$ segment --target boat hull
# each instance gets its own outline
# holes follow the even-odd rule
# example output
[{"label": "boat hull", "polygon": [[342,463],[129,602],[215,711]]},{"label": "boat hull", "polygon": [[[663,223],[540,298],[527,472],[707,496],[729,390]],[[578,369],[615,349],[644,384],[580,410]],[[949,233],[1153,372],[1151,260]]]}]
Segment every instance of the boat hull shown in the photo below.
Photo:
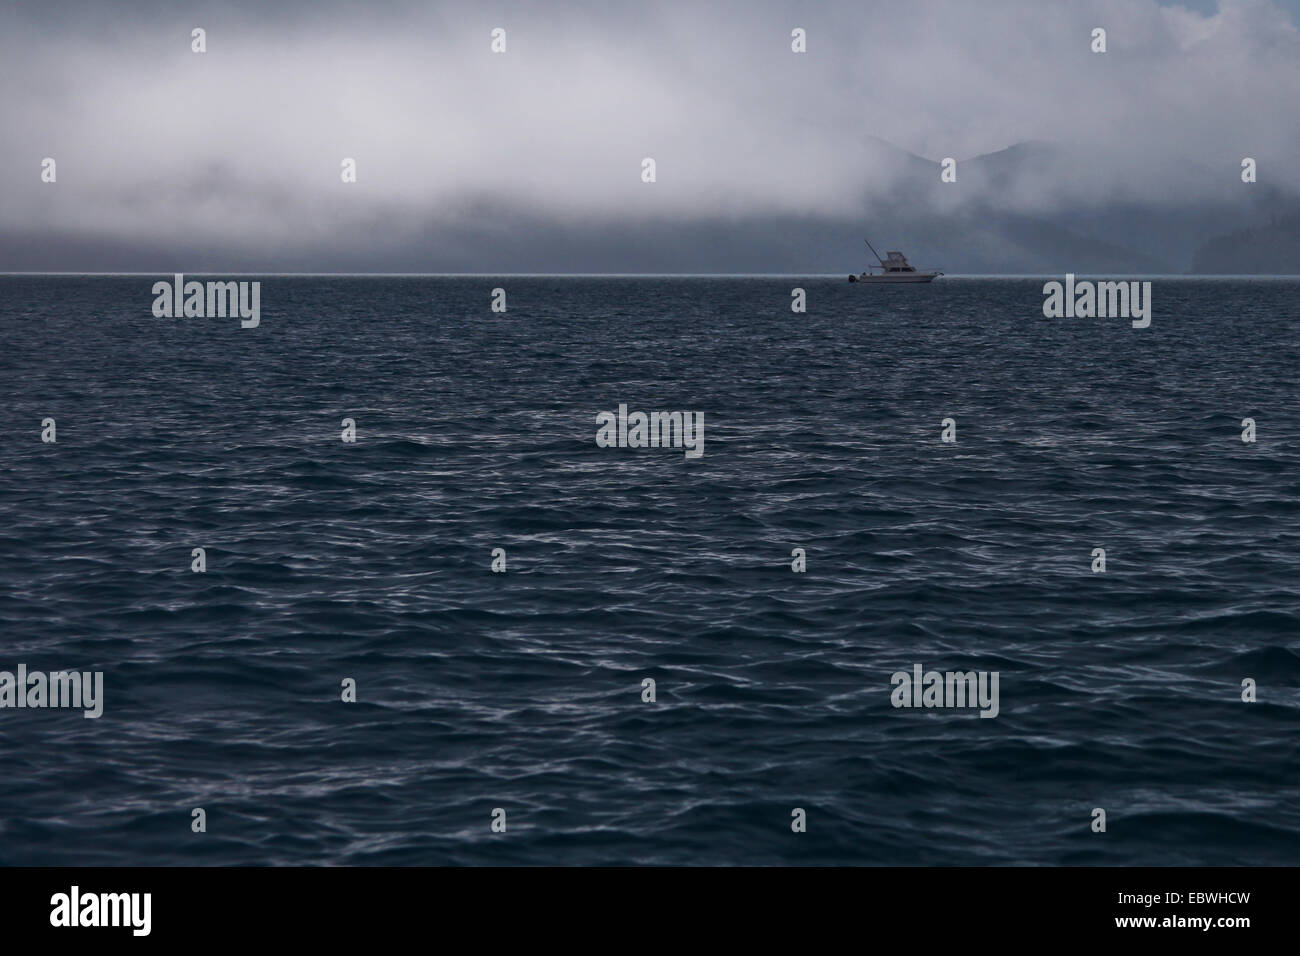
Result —
[{"label": "boat hull", "polygon": [[870,274],[866,273],[856,276],[850,276],[850,282],[872,284],[921,283],[929,283],[944,273],[938,272],[917,272],[902,274]]}]

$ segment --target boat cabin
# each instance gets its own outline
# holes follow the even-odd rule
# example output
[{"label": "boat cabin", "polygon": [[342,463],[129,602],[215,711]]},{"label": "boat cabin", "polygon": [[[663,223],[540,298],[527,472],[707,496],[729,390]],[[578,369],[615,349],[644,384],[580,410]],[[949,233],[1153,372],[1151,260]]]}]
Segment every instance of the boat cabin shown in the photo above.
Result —
[{"label": "boat cabin", "polygon": [[915,267],[911,266],[901,252],[897,251],[888,251],[886,257],[882,263],[883,268],[886,273],[895,272],[916,272]]}]

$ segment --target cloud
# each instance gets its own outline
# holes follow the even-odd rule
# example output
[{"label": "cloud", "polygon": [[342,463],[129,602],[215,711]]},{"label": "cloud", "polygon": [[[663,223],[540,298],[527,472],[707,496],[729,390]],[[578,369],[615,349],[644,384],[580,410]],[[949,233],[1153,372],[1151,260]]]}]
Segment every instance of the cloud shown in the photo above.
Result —
[{"label": "cloud", "polygon": [[[867,3],[610,5],[292,3],[278,6],[137,4],[107,13],[93,5],[49,5],[6,17],[0,45],[5,81],[0,98],[0,160],[8,172],[0,231],[304,255],[439,230],[510,228],[512,215],[574,229],[589,223],[697,222],[771,216],[852,217],[864,196],[889,197],[916,168],[893,161],[868,138],[877,137],[931,160],[972,157],[1030,139],[1061,145],[1057,164],[996,188],[983,182],[941,195],[946,202],[996,201],[1021,211],[1116,199],[1187,204],[1232,186],[1241,156],[1257,158],[1262,179],[1293,182],[1288,170],[1300,150],[1296,124],[1286,121],[1300,97],[1300,38],[1287,12],[1266,0],[1226,0],[1214,15],[1136,0]],[[58,160],[58,185],[39,182],[39,162],[46,155]],[[190,53],[190,29],[206,28],[208,53]],[[342,158],[357,159],[358,183],[340,183]],[[791,53],[790,30],[807,29],[808,53]],[[1089,52],[1091,29],[1108,32],[1108,53]],[[507,53],[490,52],[490,30],[507,29]],[[657,183],[639,179],[644,156],[657,160]]]}]

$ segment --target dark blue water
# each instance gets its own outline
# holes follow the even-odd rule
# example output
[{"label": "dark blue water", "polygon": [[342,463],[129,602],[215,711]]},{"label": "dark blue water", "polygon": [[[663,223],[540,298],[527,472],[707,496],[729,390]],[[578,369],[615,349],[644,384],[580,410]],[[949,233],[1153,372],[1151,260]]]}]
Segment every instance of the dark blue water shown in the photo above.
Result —
[{"label": "dark blue water", "polygon": [[[15,864],[851,863],[856,864],[1300,864],[1300,284],[1295,282],[1155,280],[1152,327],[1135,331],[1125,319],[1043,319],[1042,280],[942,280],[932,286],[869,289],[836,279],[263,278],[261,323],[152,317],[152,277],[0,277],[0,668],[103,670],[104,716],[54,709],[0,709],[0,863]],[[891,707],[891,673],[926,668],[1000,672],[1000,713]],[[706,452],[596,447],[596,414],[618,408],[704,412]],[[808,289],[808,314],[789,311],[794,285]],[[207,548],[207,573],[191,572],[191,548]],[[508,313],[489,310],[493,287],[507,289]],[[57,444],[40,442],[43,418],[57,419]],[[957,443],[939,441],[943,418],[957,420]],[[340,441],[342,418],[356,419],[357,443]],[[1257,420],[1258,442],[1240,441],[1244,417]],[[207,833],[190,832],[194,807],[206,809]],[[806,548],[807,572],[791,571],[791,549]],[[807,833],[791,832],[794,807],[807,810]],[[358,702],[341,701],[342,679],[356,679]],[[1093,808],[1107,810],[1107,832],[1091,832]],[[1090,571],[1095,547],[1107,549],[1107,572]],[[1242,679],[1257,681],[1258,702],[1242,702]],[[507,551],[507,573],[490,571],[496,547]],[[490,832],[496,807],[507,811],[507,832]],[[645,677],[657,681],[657,702],[641,701]]]}]

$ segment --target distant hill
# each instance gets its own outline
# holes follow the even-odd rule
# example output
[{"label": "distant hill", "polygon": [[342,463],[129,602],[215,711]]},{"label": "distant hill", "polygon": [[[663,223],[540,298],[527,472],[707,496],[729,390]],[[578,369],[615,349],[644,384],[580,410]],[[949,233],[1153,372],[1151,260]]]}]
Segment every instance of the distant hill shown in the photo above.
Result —
[{"label": "distant hill", "polygon": [[957,183],[941,183],[939,160],[921,157],[877,137],[863,136],[854,162],[861,175],[836,209],[803,214],[774,210],[666,218],[611,216],[593,219],[558,216],[543,203],[528,209],[493,195],[466,196],[460,206],[427,218],[384,213],[387,230],[344,250],[330,237],[275,251],[253,242],[169,244],[105,235],[101,238],[50,232],[0,233],[0,270],[40,269],[57,260],[67,270],[213,271],[502,272],[726,272],[848,275],[875,263],[861,240],[867,236],[881,253],[901,249],[915,266],[957,274],[1138,275],[1199,273],[1300,274],[1300,200],[1262,183],[1246,184],[1224,158],[1189,161],[1163,195],[1145,195],[1139,187],[1094,179],[1111,161],[1078,146],[1026,141],[993,153],[958,159]]},{"label": "distant hill", "polygon": [[1268,224],[1249,227],[1211,238],[1197,249],[1193,258],[1192,271],[1199,274],[1249,274],[1300,275],[1300,210],[1276,218]]},{"label": "distant hill", "polygon": [[[1265,220],[1280,198],[1271,190],[1239,183],[1234,170],[1207,168],[1192,170],[1196,202],[1124,196],[1097,202],[1076,179],[1102,161],[1081,149],[1037,141],[1019,143],[996,152],[958,160],[957,183],[941,183],[938,162],[911,154],[875,137],[867,137],[864,153],[871,177],[891,177],[890,195],[868,194],[863,203],[863,230],[880,244],[902,247],[913,261],[950,272],[1017,273],[1181,274],[1192,270],[1208,239],[1228,229],[1243,229]],[[1292,240],[1288,272],[1298,272]],[[1275,266],[1251,271],[1277,271]],[[1246,256],[1232,261],[1248,264]],[[1235,265],[1221,271],[1239,271]]]}]

